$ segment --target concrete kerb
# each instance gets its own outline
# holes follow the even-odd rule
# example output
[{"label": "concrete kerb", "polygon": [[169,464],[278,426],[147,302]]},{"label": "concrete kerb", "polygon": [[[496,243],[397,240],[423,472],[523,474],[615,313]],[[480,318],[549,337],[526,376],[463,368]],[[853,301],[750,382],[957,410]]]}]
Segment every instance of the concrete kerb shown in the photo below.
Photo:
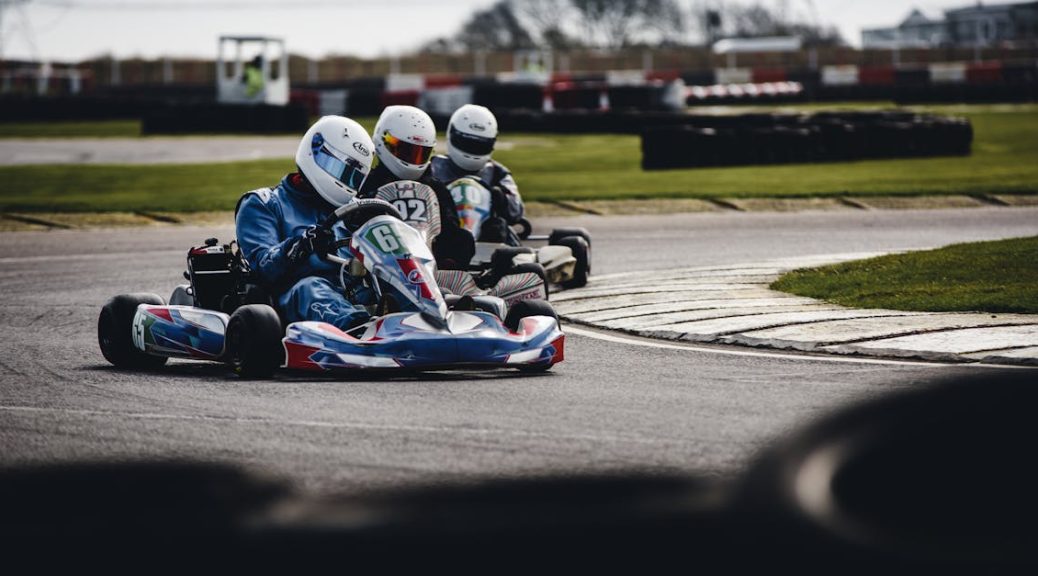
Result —
[{"label": "concrete kerb", "polygon": [[[527,202],[527,215],[531,218],[595,215],[644,215],[726,211],[747,212],[780,212],[850,210],[954,209],[988,207],[1012,208],[1038,206],[1038,194],[1000,194],[977,197],[949,195],[945,196],[865,197],[833,196],[794,198],[641,199],[635,200],[604,200]],[[229,224],[234,221],[230,210],[211,212],[185,212],[181,213],[153,211],[80,213],[74,212],[0,212],[0,232],[48,229],[73,229],[182,224]]]},{"label": "concrete kerb", "polygon": [[656,272],[621,273],[594,278],[586,288],[565,291],[552,298],[559,317],[571,323],[654,339],[842,355],[943,362],[1018,365],[1038,365],[1038,314],[938,313],[853,309],[770,290],[768,285],[786,271],[876,256],[860,253],[784,259],[733,266],[700,267]]}]

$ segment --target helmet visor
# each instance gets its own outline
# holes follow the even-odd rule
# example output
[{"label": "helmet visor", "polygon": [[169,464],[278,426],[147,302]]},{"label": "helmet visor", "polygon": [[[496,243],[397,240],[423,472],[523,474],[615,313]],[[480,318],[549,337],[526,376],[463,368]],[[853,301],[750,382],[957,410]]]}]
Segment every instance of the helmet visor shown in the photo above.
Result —
[{"label": "helmet visor", "polygon": [[383,142],[390,153],[400,160],[406,163],[416,165],[422,165],[428,163],[433,152],[433,147],[410,143],[395,137],[387,131],[382,136]]},{"label": "helmet visor", "polygon": [[353,190],[359,190],[368,174],[369,168],[359,161],[347,155],[333,150],[325,141],[321,133],[316,133],[312,141],[312,148],[314,160],[318,167]]},{"label": "helmet visor", "polygon": [[466,133],[456,130],[452,126],[448,136],[451,146],[467,154],[478,156],[486,156],[492,154],[496,142],[496,138],[485,137]]}]

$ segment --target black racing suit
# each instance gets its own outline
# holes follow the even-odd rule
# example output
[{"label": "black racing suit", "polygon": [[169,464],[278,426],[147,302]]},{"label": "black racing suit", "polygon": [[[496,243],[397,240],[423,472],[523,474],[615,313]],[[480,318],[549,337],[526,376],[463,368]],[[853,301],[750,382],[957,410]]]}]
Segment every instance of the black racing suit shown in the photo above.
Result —
[{"label": "black racing suit", "polygon": [[427,173],[431,173],[434,179],[447,185],[458,179],[467,177],[476,179],[488,190],[494,193],[495,204],[493,208],[496,215],[502,217],[509,226],[518,223],[524,214],[524,206],[516,183],[510,171],[502,164],[493,160],[488,161],[481,169],[473,172],[465,170],[455,164],[448,156],[438,155],[432,158],[430,167]]}]

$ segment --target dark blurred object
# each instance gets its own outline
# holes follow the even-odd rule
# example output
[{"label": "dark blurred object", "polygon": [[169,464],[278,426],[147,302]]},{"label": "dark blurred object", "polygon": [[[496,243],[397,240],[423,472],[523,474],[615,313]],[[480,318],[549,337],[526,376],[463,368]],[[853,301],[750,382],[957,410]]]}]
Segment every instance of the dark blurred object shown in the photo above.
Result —
[{"label": "dark blurred object", "polygon": [[899,111],[875,112],[824,112],[811,115],[785,114],[749,114],[727,117],[722,121],[703,116],[685,116],[667,126],[648,125],[642,132],[642,168],[647,170],[740,165],[843,161],[876,158],[895,158],[970,155],[974,131],[970,122],[964,119]]},{"label": "dark blurred object", "polygon": [[187,464],[69,465],[0,472],[0,534],[11,562],[26,558],[42,564],[125,566],[139,556],[163,570],[178,561],[204,561],[208,567],[232,563],[238,569],[377,568],[382,571],[413,567],[449,566],[454,572],[581,569],[648,573],[679,570],[736,573],[765,570],[814,574],[1012,574],[1038,571],[1038,472],[1030,461],[1038,424],[1032,415],[1038,396],[1032,371],[985,372],[895,394],[840,411],[787,438],[763,454],[740,479],[721,483],[682,476],[574,477],[491,481],[340,498],[308,498],[290,493],[283,486],[222,467]]},{"label": "dark blurred object", "polygon": [[[1034,371],[979,374],[891,396],[842,411],[790,438],[759,461],[747,476],[742,503],[748,513],[761,520],[754,545],[787,563],[807,554],[840,573],[850,557],[876,567],[924,567],[935,573],[1035,573],[1038,561],[1038,470],[1031,461],[1038,424],[1032,413],[1038,397]],[[792,528],[777,534],[767,529],[772,520]]]},{"label": "dark blurred object", "polygon": [[250,133],[266,134],[273,133],[304,133],[311,123],[305,106],[300,104],[283,106],[269,105],[251,105],[213,104],[175,104],[157,107],[149,111],[143,116],[141,130],[143,135],[160,134]]}]

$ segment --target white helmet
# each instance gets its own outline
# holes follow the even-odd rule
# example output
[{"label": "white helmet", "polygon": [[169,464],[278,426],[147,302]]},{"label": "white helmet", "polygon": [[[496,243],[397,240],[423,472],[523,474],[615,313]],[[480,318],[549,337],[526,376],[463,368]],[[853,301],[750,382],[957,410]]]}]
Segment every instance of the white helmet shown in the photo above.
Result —
[{"label": "white helmet", "polygon": [[498,133],[497,120],[491,111],[482,106],[467,104],[455,111],[450,120],[447,132],[447,147],[448,157],[459,167],[466,171],[473,172],[480,170],[491,158]]},{"label": "white helmet", "polygon": [[375,127],[374,133],[375,149],[380,163],[384,164],[397,177],[404,180],[418,180],[428,167],[436,141],[436,131],[434,123],[427,113],[415,107],[409,106],[390,106],[383,111]]},{"label": "white helmet", "polygon": [[339,116],[324,116],[311,126],[302,139],[297,150],[296,163],[303,175],[321,196],[332,205],[338,207],[351,202],[358,193],[370,170],[374,157],[372,140],[364,128],[354,120]]}]

